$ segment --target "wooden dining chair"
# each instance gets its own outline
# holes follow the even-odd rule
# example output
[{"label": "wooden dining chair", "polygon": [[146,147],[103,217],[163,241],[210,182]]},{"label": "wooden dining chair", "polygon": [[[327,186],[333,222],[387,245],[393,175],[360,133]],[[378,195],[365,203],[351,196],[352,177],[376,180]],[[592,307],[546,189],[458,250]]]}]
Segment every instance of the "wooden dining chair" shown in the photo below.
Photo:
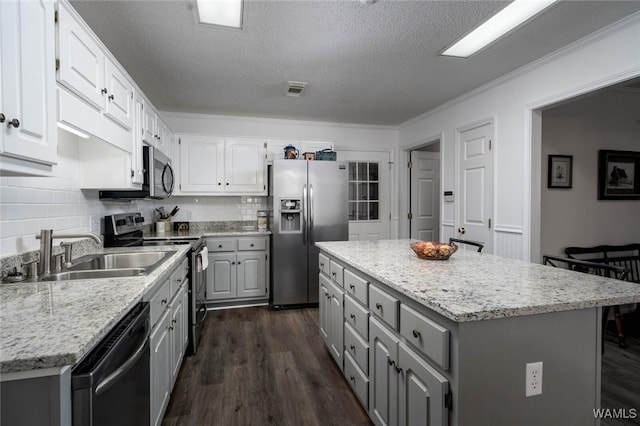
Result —
[{"label": "wooden dining chair", "polygon": [[[587,261],[569,258],[547,255],[543,255],[543,264],[555,267],[564,267],[569,270],[622,280],[626,280],[630,273],[630,269],[621,266],[609,265],[605,263]],[[602,316],[602,352],[604,352],[604,335],[610,306],[604,306]],[[621,321],[618,330],[618,342],[621,348],[627,347],[624,341],[624,336],[621,329]]]},{"label": "wooden dining chair", "polygon": [[481,253],[484,247],[484,243],[482,242],[453,238],[449,238],[449,243],[458,243],[477,247],[478,248],[477,252]]}]

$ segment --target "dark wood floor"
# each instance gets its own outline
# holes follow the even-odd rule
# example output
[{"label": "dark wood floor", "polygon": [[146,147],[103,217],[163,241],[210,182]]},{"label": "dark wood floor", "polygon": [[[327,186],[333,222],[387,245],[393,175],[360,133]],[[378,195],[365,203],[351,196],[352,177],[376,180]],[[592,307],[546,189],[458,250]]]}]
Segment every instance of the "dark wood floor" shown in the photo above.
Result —
[{"label": "dark wood floor", "polygon": [[[318,333],[318,309],[271,311],[263,307],[230,310],[210,311],[198,355],[185,358],[163,421],[162,426],[196,425],[371,425],[370,421],[326,349]],[[607,337],[602,362],[602,408],[636,408],[640,417],[640,339],[628,338],[629,348],[620,350],[613,337]],[[603,426],[627,426],[640,424],[640,418],[623,420],[603,420]]]},{"label": "dark wood floor", "polygon": [[198,355],[185,358],[163,421],[162,426],[187,425],[293,425],[370,425],[369,419],[326,349],[318,332],[318,308],[273,312],[264,307],[213,311],[209,313]]},{"label": "dark wood floor", "polygon": [[620,349],[614,336],[606,336],[605,341],[605,351],[602,357],[602,385],[601,402],[603,408],[618,409],[628,409],[635,408],[637,415],[636,419],[605,419],[601,422],[603,426],[623,426],[640,425],[640,339],[627,337],[628,348]]}]

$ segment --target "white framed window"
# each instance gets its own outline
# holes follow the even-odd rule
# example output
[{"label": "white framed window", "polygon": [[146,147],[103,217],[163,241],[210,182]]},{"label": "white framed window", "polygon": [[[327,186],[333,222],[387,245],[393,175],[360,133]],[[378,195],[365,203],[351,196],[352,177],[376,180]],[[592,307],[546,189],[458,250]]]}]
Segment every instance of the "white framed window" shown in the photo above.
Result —
[{"label": "white framed window", "polygon": [[349,189],[348,193],[349,207],[349,221],[363,222],[378,221],[380,218],[380,199],[379,195],[380,189],[379,163],[375,162],[349,162],[349,168],[348,181]]}]

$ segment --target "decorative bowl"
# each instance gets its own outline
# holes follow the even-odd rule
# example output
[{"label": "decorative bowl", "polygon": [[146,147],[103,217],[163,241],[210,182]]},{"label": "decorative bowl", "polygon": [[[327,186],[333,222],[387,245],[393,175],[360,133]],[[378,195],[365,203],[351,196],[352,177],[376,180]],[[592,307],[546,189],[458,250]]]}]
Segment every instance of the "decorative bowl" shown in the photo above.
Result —
[{"label": "decorative bowl", "polygon": [[416,241],[409,243],[412,249],[420,259],[431,260],[446,260],[454,253],[458,250],[458,246],[453,243],[444,243]]}]

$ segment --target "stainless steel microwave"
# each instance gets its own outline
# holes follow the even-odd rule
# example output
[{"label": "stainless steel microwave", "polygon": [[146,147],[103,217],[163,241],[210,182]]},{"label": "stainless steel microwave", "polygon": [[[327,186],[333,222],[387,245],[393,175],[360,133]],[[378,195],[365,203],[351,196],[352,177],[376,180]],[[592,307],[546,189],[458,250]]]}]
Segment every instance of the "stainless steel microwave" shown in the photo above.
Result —
[{"label": "stainless steel microwave", "polygon": [[138,199],[142,198],[159,199],[164,199],[170,197],[174,188],[174,174],[170,159],[153,147],[145,145],[143,148],[143,182],[141,190],[118,190],[114,191],[110,190],[99,191],[99,199]]}]

